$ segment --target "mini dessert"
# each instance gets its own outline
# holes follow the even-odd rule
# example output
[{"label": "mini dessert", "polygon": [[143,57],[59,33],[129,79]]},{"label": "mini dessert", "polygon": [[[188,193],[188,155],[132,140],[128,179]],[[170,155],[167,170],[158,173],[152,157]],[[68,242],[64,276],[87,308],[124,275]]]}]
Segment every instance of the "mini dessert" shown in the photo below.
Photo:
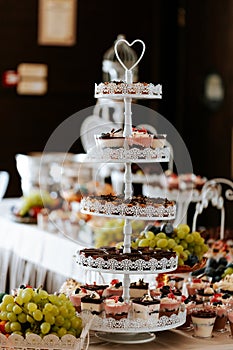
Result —
[{"label": "mini dessert", "polygon": [[227,307],[224,305],[220,303],[219,302],[216,306],[214,302],[214,309],[216,313],[216,317],[213,330],[216,331],[220,332],[224,332],[227,320]]},{"label": "mini dessert", "polygon": [[149,293],[148,292],[149,283],[143,281],[143,279],[139,279],[139,281],[130,283],[129,291],[130,295],[130,298],[141,298],[145,295]]},{"label": "mini dessert", "polygon": [[166,316],[170,317],[173,314],[178,314],[181,304],[181,300],[177,300],[177,298],[171,293],[166,296],[168,297],[161,298],[160,302],[160,306],[159,317]]},{"label": "mini dessert", "polygon": [[227,275],[220,281],[219,282],[215,282],[213,286],[215,290],[220,291],[222,293],[224,293],[233,294],[233,274],[229,275]]},{"label": "mini dessert", "polygon": [[206,285],[201,279],[193,279],[192,281],[187,283],[186,285],[188,293],[190,296],[195,295],[198,289],[199,290],[204,289]]},{"label": "mini dessert", "polygon": [[197,306],[195,302],[196,301],[192,301],[191,298],[187,298],[184,302],[186,311],[186,319],[185,323],[180,326],[179,329],[185,330],[189,330],[193,328],[192,325],[192,321],[191,316],[192,312],[196,307]]},{"label": "mini dessert", "polygon": [[104,307],[106,315],[106,317],[111,317],[117,320],[119,320],[123,318],[127,318],[128,316],[129,311],[130,307],[130,303],[126,303],[121,297],[115,296],[111,296],[113,297],[107,298],[105,299],[104,303]]},{"label": "mini dessert", "polygon": [[165,134],[156,134],[158,135],[153,135],[153,137],[152,141],[151,146],[153,149],[158,148],[163,148],[165,146],[166,138],[167,135]]},{"label": "mini dessert", "polygon": [[230,327],[231,335],[232,337],[233,335],[233,309],[229,309],[227,313],[228,318]]},{"label": "mini dessert", "polygon": [[171,275],[173,276],[168,276],[168,283],[171,287],[173,284],[174,283],[175,288],[178,288],[176,289],[181,290],[183,286],[184,278],[179,276],[175,276]]},{"label": "mini dessert", "polygon": [[127,137],[127,140],[129,147],[134,148],[132,147],[141,148],[150,148],[152,144],[153,139],[153,135],[149,133],[148,132],[145,128],[138,129],[133,127],[132,135]]},{"label": "mini dessert", "polygon": [[80,283],[78,283],[75,279],[69,278],[68,278],[62,285],[59,290],[59,293],[63,293],[68,296],[74,292],[79,286],[80,288]]},{"label": "mini dessert", "polygon": [[158,320],[159,314],[160,304],[160,300],[157,298],[155,298],[150,295],[146,294],[141,298],[136,298],[132,300],[133,318],[138,318],[146,320],[148,320],[148,318],[153,318],[154,321]]},{"label": "mini dessert", "polygon": [[71,301],[75,308],[77,312],[81,313],[81,298],[87,295],[88,294],[86,289],[84,288],[76,288],[69,296],[70,301]]},{"label": "mini dessert", "polygon": [[100,315],[101,313],[104,309],[104,305],[103,304],[104,298],[100,297],[100,295],[96,292],[90,292],[92,293],[88,294],[81,298],[81,311],[89,311],[93,314]]},{"label": "mini dessert", "polygon": [[206,338],[211,337],[216,317],[216,313],[212,310],[207,310],[203,309],[201,310],[197,310],[193,311],[191,316],[193,325],[194,327],[194,336],[202,338]]},{"label": "mini dessert", "polygon": [[117,279],[113,279],[108,287],[104,290],[103,295],[105,297],[113,296],[117,296],[121,297],[123,293],[123,289],[122,282],[118,282],[120,281]]},{"label": "mini dessert", "polygon": [[209,287],[207,287],[197,291],[197,298],[203,301],[204,302],[209,302],[214,295],[214,291],[213,288]]},{"label": "mini dessert", "polygon": [[91,292],[97,292],[101,297],[103,293],[106,288],[108,288],[108,285],[97,285],[94,281],[94,284],[90,285],[92,284],[86,284],[79,287],[82,288],[86,290],[88,292],[86,293]]},{"label": "mini dessert", "polygon": [[101,148],[120,148],[124,147],[125,136],[124,138],[123,135],[123,131],[122,129],[118,129],[118,130],[113,129],[109,132],[100,134],[101,135],[95,135],[96,145],[100,147]]},{"label": "mini dessert", "polygon": [[148,217],[166,217],[170,218],[175,217],[175,201],[170,201],[166,198],[162,198],[158,197],[156,198],[144,196],[145,195],[132,196],[132,198],[125,199],[124,195],[114,195],[110,194],[108,195],[90,195],[82,198],[81,203],[81,210],[84,212],[100,214],[107,214],[125,216]]}]

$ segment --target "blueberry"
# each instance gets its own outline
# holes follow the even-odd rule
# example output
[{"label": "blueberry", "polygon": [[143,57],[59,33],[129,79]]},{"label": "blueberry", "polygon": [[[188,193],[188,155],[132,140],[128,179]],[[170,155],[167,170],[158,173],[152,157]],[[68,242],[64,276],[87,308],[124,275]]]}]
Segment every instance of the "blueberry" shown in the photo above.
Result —
[{"label": "blueberry", "polygon": [[215,269],[211,267],[206,267],[205,270],[205,274],[210,277],[214,277],[215,273]]},{"label": "blueberry", "polygon": [[189,255],[189,256],[186,262],[187,264],[188,265],[192,267],[193,266],[199,261],[197,256],[195,255]]},{"label": "blueberry", "polygon": [[217,268],[218,266],[218,262],[215,260],[217,259],[215,259],[211,257],[211,258],[208,259],[206,265],[208,267]]},{"label": "blueberry", "polygon": [[221,257],[218,262],[219,266],[220,265],[226,266],[228,263],[227,259],[225,257]]},{"label": "blueberry", "polygon": [[162,224],[161,231],[164,232],[167,236],[171,236],[173,232],[174,228],[172,224],[171,223],[167,223],[163,225]]}]

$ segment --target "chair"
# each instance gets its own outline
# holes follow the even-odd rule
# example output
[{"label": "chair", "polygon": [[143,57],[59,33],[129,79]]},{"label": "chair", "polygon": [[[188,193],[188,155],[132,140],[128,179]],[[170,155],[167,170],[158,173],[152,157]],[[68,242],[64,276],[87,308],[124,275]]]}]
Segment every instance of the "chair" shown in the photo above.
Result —
[{"label": "chair", "polygon": [[9,180],[9,173],[6,171],[0,171],[0,201],[1,201],[5,194],[8,186]]}]

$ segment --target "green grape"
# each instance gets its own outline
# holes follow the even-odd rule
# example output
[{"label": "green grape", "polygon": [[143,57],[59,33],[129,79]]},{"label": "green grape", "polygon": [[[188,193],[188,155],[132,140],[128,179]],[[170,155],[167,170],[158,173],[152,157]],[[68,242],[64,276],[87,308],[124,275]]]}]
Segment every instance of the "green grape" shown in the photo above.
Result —
[{"label": "green grape", "polygon": [[13,331],[12,335],[13,334],[17,334],[22,336],[24,334],[20,331]]},{"label": "green grape", "polygon": [[67,330],[67,334],[70,334],[76,337],[76,330],[74,328],[70,328]]},{"label": "green grape", "polygon": [[63,316],[61,315],[59,315],[55,317],[55,325],[60,326],[62,326],[64,322],[65,321]]},{"label": "green grape", "polygon": [[180,239],[184,239],[186,235],[186,234],[183,230],[179,230],[179,228],[177,232],[177,237]]},{"label": "green grape", "polygon": [[166,248],[168,244],[168,240],[164,238],[162,238],[158,240],[157,245],[158,248]]},{"label": "green grape", "polygon": [[149,243],[150,243],[149,239],[140,239],[138,246],[139,247],[149,247]]},{"label": "green grape", "polygon": [[2,311],[6,311],[6,308],[7,304],[2,302],[0,305],[0,310]]},{"label": "green grape", "polygon": [[172,249],[176,252],[180,253],[181,254],[182,253],[184,249],[183,250],[183,246],[179,245],[176,246]]},{"label": "green grape", "polygon": [[33,314],[33,310],[34,312],[37,308],[37,305],[35,303],[31,302],[29,304],[28,302],[27,308],[31,314],[32,312]]},{"label": "green grape", "polygon": [[53,309],[53,305],[50,303],[46,303],[44,306],[43,310],[43,314],[50,313]]},{"label": "green grape", "polygon": [[65,319],[64,324],[63,322],[63,327],[67,330],[69,330],[71,327],[71,321],[69,319]]},{"label": "green grape", "polygon": [[66,328],[62,327],[60,328],[59,328],[58,332],[57,332],[59,337],[61,337],[67,334],[67,332]]},{"label": "green grape", "polygon": [[38,293],[41,298],[41,299],[45,299],[48,298],[48,294],[47,291],[43,290],[44,289],[39,289],[39,292]]},{"label": "green grape", "polygon": [[9,312],[12,311],[15,304],[13,303],[9,303],[8,305],[7,303],[6,310],[7,311]]},{"label": "green grape", "polygon": [[166,234],[164,232],[160,232],[156,234],[156,237],[161,238],[167,238]]},{"label": "green grape", "polygon": [[177,237],[174,237],[175,242],[178,244],[180,243],[180,239],[176,236]]},{"label": "green grape", "polygon": [[63,301],[67,301],[68,300],[66,295],[63,293],[62,293],[58,295],[58,299]]},{"label": "green grape", "polygon": [[32,315],[34,319],[34,320],[39,321],[41,321],[43,318],[43,313],[38,309],[34,311]]},{"label": "green grape", "polygon": [[154,248],[157,244],[157,243],[155,239],[151,239],[153,240],[150,240],[149,246],[150,248]]},{"label": "green grape", "polygon": [[153,232],[151,231],[146,231],[145,233],[145,237],[150,240],[152,240],[154,237],[155,236]]},{"label": "green grape", "polygon": [[8,312],[7,315],[7,317],[10,322],[14,322],[17,321],[17,315],[16,314],[12,312]]},{"label": "green grape", "polygon": [[185,238],[187,243],[192,243],[194,239],[193,235],[191,234],[193,233],[188,233],[190,234],[187,234]]},{"label": "green grape", "polygon": [[48,334],[50,330],[51,326],[48,322],[44,322],[40,325],[40,329],[42,333],[43,334]]},{"label": "green grape", "polygon": [[14,313],[18,315],[18,314],[22,313],[23,310],[22,309],[19,305],[14,305],[12,310]]},{"label": "green grape", "polygon": [[179,224],[177,227],[178,232],[180,230],[184,232],[186,234],[188,234],[190,231],[190,227],[186,224]]},{"label": "green grape", "polygon": [[188,258],[188,254],[184,251],[183,251],[180,256],[185,262]]},{"label": "green grape", "polygon": [[59,310],[57,306],[55,305],[53,305],[53,310],[52,308],[51,313],[54,317],[55,316],[59,315]]},{"label": "green grape", "polygon": [[72,328],[77,329],[81,328],[82,326],[82,321],[81,317],[76,316],[70,319]]},{"label": "green grape", "polygon": [[11,326],[10,328],[11,322],[8,321],[5,325],[5,329],[6,333],[10,333],[11,331]]},{"label": "green grape", "polygon": [[21,296],[23,303],[27,303],[31,300],[32,296],[31,292],[30,291],[31,288],[27,288],[22,291]]},{"label": "green grape", "polygon": [[183,239],[180,243],[180,245],[182,245],[185,250],[188,246],[188,243],[184,240]]},{"label": "green grape", "polygon": [[28,322],[32,324],[36,323],[35,322],[34,318],[28,314],[26,315],[27,321]]},{"label": "green grape", "polygon": [[13,332],[17,331],[21,331],[21,324],[18,322],[11,322],[10,327],[11,331]]},{"label": "green grape", "polygon": [[178,257],[178,264],[179,266],[183,266],[184,264],[184,260],[182,258]]},{"label": "green grape", "polygon": [[201,252],[201,247],[197,245],[194,247],[194,252],[197,254]]},{"label": "green grape", "polygon": [[7,313],[7,311],[1,311],[0,314],[0,319],[6,321],[8,320]]},{"label": "green grape", "polygon": [[22,312],[22,314],[21,312],[18,316],[18,321],[23,324],[24,323],[28,322],[27,321],[27,315],[26,314]]},{"label": "green grape", "polygon": [[69,312],[66,306],[64,305],[63,305],[59,308],[60,316],[61,314],[64,318],[68,316]]},{"label": "green grape", "polygon": [[174,248],[177,244],[175,240],[171,238],[169,238],[168,241],[168,246],[167,244],[168,249],[170,249]]},{"label": "green grape", "polygon": [[46,314],[44,317],[45,321],[52,325],[55,323],[55,317],[54,316],[50,314]]},{"label": "green grape", "polygon": [[131,244],[131,248],[136,249],[138,248],[138,243],[136,241],[132,241]]},{"label": "green grape", "polygon": [[11,295],[6,294],[6,295],[3,296],[2,302],[6,304],[14,303],[14,297]]}]

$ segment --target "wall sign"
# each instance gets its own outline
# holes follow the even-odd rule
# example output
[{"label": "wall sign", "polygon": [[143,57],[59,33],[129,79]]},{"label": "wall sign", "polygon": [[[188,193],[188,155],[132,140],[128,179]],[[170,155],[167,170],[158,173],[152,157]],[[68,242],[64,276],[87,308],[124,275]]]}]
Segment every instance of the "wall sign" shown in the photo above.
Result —
[{"label": "wall sign", "polygon": [[45,64],[23,63],[22,63],[18,65],[17,69],[17,73],[19,77],[19,79],[16,90],[19,95],[42,95],[46,94],[48,87],[47,79],[48,71],[48,66]]},{"label": "wall sign", "polygon": [[39,0],[38,15],[38,45],[71,46],[76,43],[76,30],[77,8],[77,0]]}]

